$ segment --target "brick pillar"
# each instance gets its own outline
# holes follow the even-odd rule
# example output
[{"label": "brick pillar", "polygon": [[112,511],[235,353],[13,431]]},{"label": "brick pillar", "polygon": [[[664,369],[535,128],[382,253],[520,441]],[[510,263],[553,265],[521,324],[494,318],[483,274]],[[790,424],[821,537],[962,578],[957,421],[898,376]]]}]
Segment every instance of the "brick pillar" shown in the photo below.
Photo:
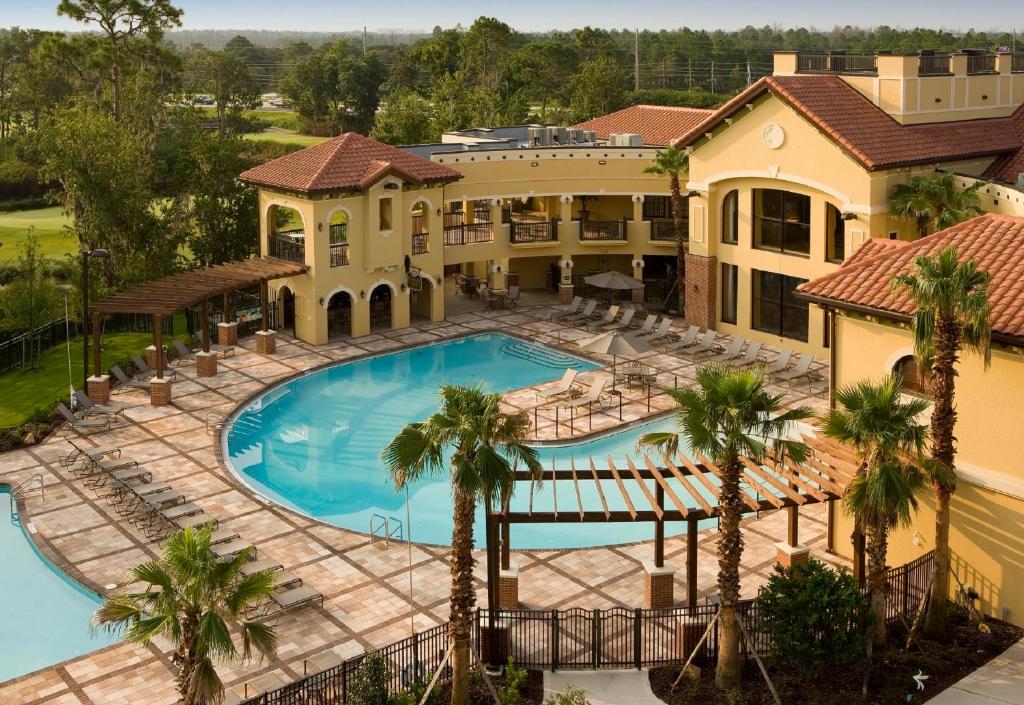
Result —
[{"label": "brick pillar", "polygon": [[559,292],[559,301],[562,305],[571,303],[574,296],[574,288],[572,284],[559,284],[558,290]]},{"label": "brick pillar", "polygon": [[513,564],[509,569],[500,571],[499,584],[499,596],[498,605],[500,609],[509,610],[513,610],[518,609],[519,605],[518,588],[518,566]]},{"label": "brick pillar", "polygon": [[715,329],[717,321],[716,289],[718,258],[692,254],[685,254],[685,287],[684,316],[687,323],[707,329]]},{"label": "brick pillar", "polygon": [[806,563],[809,558],[809,548],[803,545],[791,546],[785,542],[776,543],[777,557],[777,563],[786,568],[792,567],[793,565]]},{"label": "brick pillar", "polygon": [[257,339],[257,353],[263,355],[270,355],[274,353],[276,349],[276,332],[271,330],[266,331],[257,331],[256,335]]},{"label": "brick pillar", "polygon": [[149,345],[145,350],[145,360],[147,364],[150,368],[155,370],[157,366],[156,351],[156,347],[153,345]]},{"label": "brick pillar", "polygon": [[86,386],[86,393],[94,404],[103,404],[110,400],[110,379],[109,375],[102,375],[100,376],[92,376],[87,379]]},{"label": "brick pillar", "polygon": [[643,561],[643,569],[645,574],[643,606],[648,609],[662,609],[671,608],[674,604],[674,582],[675,568],[666,563],[661,567],[656,567],[652,561]]},{"label": "brick pillar", "polygon": [[151,406],[162,406],[171,404],[172,394],[172,381],[168,378],[152,378],[150,382]]},{"label": "brick pillar", "polygon": [[639,306],[643,305],[645,301],[645,287],[641,287],[639,288],[631,290],[631,299],[633,303]]},{"label": "brick pillar", "polygon": [[216,375],[218,370],[217,359],[217,353],[213,351],[205,352],[199,351],[196,355],[196,361],[197,377],[211,377]]},{"label": "brick pillar", "polygon": [[218,323],[217,338],[218,345],[236,345],[238,340],[237,335],[237,322],[225,323]]}]

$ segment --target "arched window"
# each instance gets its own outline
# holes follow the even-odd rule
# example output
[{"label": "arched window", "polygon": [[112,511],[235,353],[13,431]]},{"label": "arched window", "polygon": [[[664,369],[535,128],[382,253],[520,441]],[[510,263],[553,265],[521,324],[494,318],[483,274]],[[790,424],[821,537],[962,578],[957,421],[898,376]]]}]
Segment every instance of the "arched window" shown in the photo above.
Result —
[{"label": "arched window", "polygon": [[826,259],[831,262],[840,263],[845,260],[845,222],[839,209],[829,203],[826,207]]},{"label": "arched window", "polygon": [[738,244],[738,190],[732,190],[726,194],[723,200],[722,211],[722,242],[729,244]]},{"label": "arched window", "polygon": [[902,382],[902,389],[907,393],[927,396],[931,394],[930,385],[927,373],[922,372],[917,359],[914,355],[908,355],[899,359],[893,368],[893,372],[901,376]]}]

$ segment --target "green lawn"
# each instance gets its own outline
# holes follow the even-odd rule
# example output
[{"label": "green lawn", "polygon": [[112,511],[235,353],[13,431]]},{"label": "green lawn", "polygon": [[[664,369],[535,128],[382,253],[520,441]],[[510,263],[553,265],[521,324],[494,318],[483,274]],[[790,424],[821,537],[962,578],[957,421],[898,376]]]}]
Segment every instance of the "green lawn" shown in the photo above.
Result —
[{"label": "green lawn", "polygon": [[323,142],[331,138],[301,134],[295,131],[274,127],[270,127],[260,133],[251,133],[244,135],[244,138],[255,141],[268,141],[287,144],[293,144],[303,146],[312,146]]},{"label": "green lawn", "polygon": [[0,212],[0,261],[8,261],[16,259],[23,250],[27,235],[28,228],[34,226],[36,235],[39,241],[43,255],[58,258],[76,250],[77,243],[73,236],[65,235],[63,228],[71,223],[59,206],[32,210],[5,212]]}]

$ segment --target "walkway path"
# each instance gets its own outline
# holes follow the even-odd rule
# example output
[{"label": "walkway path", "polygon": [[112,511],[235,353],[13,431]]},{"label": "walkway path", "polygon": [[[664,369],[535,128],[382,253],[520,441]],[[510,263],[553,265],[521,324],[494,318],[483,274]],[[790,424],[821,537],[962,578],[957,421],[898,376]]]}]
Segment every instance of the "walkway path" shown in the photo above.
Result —
[{"label": "walkway path", "polygon": [[587,700],[591,705],[662,705],[663,701],[656,697],[650,687],[648,672],[644,670],[626,670],[598,671],[564,671],[544,673],[544,695],[545,699],[557,693],[563,693],[569,684],[585,691]]},{"label": "walkway path", "polygon": [[929,701],[929,705],[1024,705],[1024,638],[996,658],[967,676]]}]

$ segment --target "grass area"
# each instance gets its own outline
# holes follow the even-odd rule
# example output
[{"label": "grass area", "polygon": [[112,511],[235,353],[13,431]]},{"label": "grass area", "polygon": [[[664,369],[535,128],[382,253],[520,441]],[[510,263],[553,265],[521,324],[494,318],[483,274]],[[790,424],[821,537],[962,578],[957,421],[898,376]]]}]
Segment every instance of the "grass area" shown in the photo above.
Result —
[{"label": "grass area", "polygon": [[43,255],[59,258],[76,250],[77,243],[74,237],[64,234],[64,228],[70,221],[59,206],[25,211],[0,212],[0,262],[15,260],[24,249],[28,228],[34,226],[36,235],[39,241]]},{"label": "grass area", "polygon": [[322,143],[331,138],[301,134],[295,131],[274,127],[270,127],[260,133],[251,133],[244,135],[245,139],[256,141],[267,141],[285,144],[293,144],[303,146],[310,146]]}]

